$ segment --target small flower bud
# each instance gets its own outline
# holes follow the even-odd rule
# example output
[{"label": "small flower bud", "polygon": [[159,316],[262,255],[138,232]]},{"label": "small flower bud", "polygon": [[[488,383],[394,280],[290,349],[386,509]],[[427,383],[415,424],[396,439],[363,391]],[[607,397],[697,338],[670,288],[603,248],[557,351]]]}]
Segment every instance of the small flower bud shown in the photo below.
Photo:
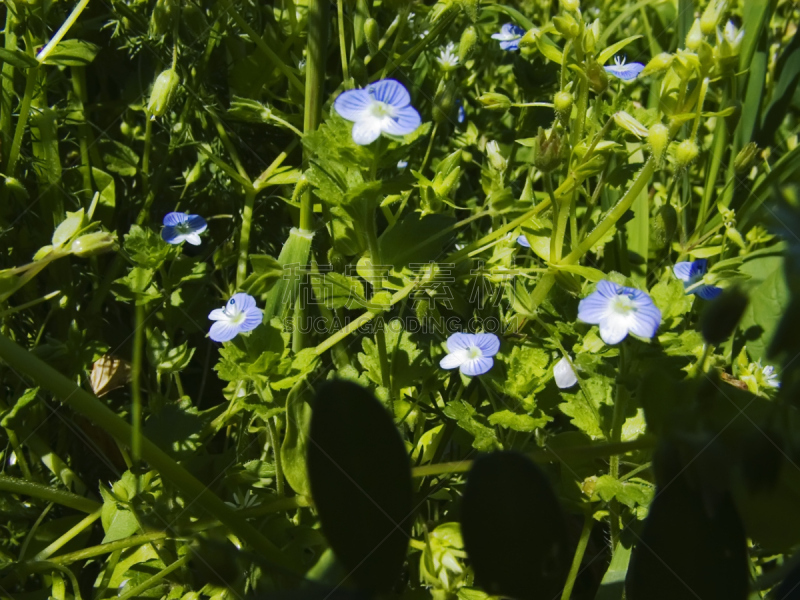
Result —
[{"label": "small flower bud", "polygon": [[726,7],[727,0],[711,0],[702,14],[700,20],[700,26],[701,30],[704,35],[710,35],[714,33],[721,16]]},{"label": "small flower bud", "polygon": [[594,54],[596,49],[596,43],[601,37],[600,19],[596,19],[592,24],[586,27],[583,41],[584,49],[587,53]]},{"label": "small flower bud", "polygon": [[648,136],[648,129],[626,111],[619,111],[613,115],[614,121],[619,127],[640,138],[644,138]]},{"label": "small flower bud", "polygon": [[743,148],[738,153],[734,161],[734,166],[737,173],[742,174],[749,171],[758,153],[758,145],[754,142],[750,142]]},{"label": "small flower bud", "polygon": [[151,37],[156,38],[162,37],[172,31],[175,20],[177,18],[180,7],[180,3],[175,0],[157,0],[156,5],[152,13],[149,27]]},{"label": "small flower bud", "polygon": [[454,113],[456,88],[452,79],[440,87],[434,98],[434,104],[433,117],[435,122],[441,123],[449,120],[449,115]]},{"label": "small flower bud", "polygon": [[147,107],[148,112],[152,118],[163,115],[166,111],[180,83],[180,79],[177,73],[172,69],[168,69],[159,74],[153,86]]},{"label": "small flower bud", "polygon": [[653,156],[659,164],[662,161],[669,142],[669,128],[661,123],[658,123],[651,126],[647,137]]},{"label": "small flower bud", "polygon": [[587,69],[587,75],[592,91],[598,94],[602,93],[608,86],[608,78],[606,72],[600,64],[593,60]]},{"label": "small flower bud", "polygon": [[663,52],[653,57],[647,64],[638,77],[645,77],[645,76],[664,71],[670,67],[674,59],[674,54]]},{"label": "small flower bud", "polygon": [[486,144],[486,150],[491,167],[500,172],[504,172],[507,166],[507,161],[500,152],[499,144],[493,140]]},{"label": "small flower bud", "polygon": [[675,160],[679,170],[688,167],[695,159],[699,153],[699,149],[696,143],[691,140],[685,140],[679,143],[675,151]]},{"label": "small flower bud", "polygon": [[654,250],[658,251],[667,249],[677,229],[677,213],[675,208],[671,204],[667,204],[660,207],[652,221],[650,232],[650,243]]},{"label": "small flower bud", "polygon": [[707,343],[717,345],[722,343],[729,338],[736,328],[748,305],[748,297],[735,287],[727,290],[718,298],[708,305],[701,316],[700,325],[702,334]]},{"label": "small flower bud", "polygon": [[561,122],[565,125],[568,121],[573,103],[573,99],[572,94],[566,91],[558,91],[554,97],[554,104],[555,110]]},{"label": "small flower bud", "polygon": [[543,129],[539,128],[538,136],[534,143],[534,164],[536,168],[543,172],[549,172],[557,168],[562,159],[561,152],[561,139],[555,132],[551,132],[551,136],[547,137]]},{"label": "small flower bud", "polygon": [[364,34],[368,45],[369,53],[375,55],[378,51],[379,41],[380,37],[378,23],[374,18],[368,18],[364,23]]},{"label": "small flower bud", "polygon": [[557,31],[565,38],[571,40],[576,38],[580,32],[580,27],[574,18],[569,14],[553,17],[553,23]]},{"label": "small flower bud", "polygon": [[4,177],[4,183],[5,187],[11,191],[15,198],[20,199],[28,199],[29,195],[27,190],[21,181],[16,178],[12,177]]},{"label": "small flower bud", "polygon": [[470,25],[464,31],[461,36],[459,44],[459,60],[463,63],[471,54],[477,42],[478,38],[476,30],[474,26]]},{"label": "small flower bud", "polygon": [[334,272],[340,273],[344,273],[347,263],[347,259],[342,253],[332,247],[328,250],[327,257],[329,266],[330,265]]},{"label": "small flower bud", "polygon": [[490,110],[507,110],[512,104],[510,99],[503,94],[490,92],[482,95],[477,98],[480,103],[486,108]]},{"label": "small flower bud", "polygon": [[561,0],[561,5],[564,10],[572,12],[576,12],[580,10],[580,4],[579,0]]},{"label": "small flower bud", "polygon": [[109,232],[95,232],[80,236],[70,245],[70,252],[75,255],[81,257],[87,257],[102,254],[113,250],[116,243],[114,238]]},{"label": "small flower bud", "polygon": [[697,50],[704,38],[699,19],[696,18],[689,32],[685,41],[685,47],[690,50],[695,51]]},{"label": "small flower bud", "polygon": [[526,32],[519,41],[520,48],[531,48],[537,46],[537,41],[541,33],[540,29],[534,27]]}]

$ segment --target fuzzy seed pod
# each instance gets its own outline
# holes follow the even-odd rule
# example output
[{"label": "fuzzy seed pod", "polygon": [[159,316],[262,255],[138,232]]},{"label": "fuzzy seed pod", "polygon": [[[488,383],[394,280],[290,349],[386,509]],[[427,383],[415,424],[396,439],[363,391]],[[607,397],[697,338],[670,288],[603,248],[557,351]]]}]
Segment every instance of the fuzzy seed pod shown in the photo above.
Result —
[{"label": "fuzzy seed pod", "polygon": [[174,69],[168,69],[159,74],[154,84],[148,103],[147,110],[152,118],[162,116],[166,111],[180,83],[180,78]]},{"label": "fuzzy seed pod", "polygon": [[470,25],[464,31],[461,36],[459,44],[459,61],[462,63],[468,59],[472,52],[478,40],[478,36],[474,26]]},{"label": "fuzzy seed pod", "polygon": [[669,128],[661,123],[651,125],[647,139],[654,157],[659,164],[662,161],[669,142]]},{"label": "fuzzy seed pod", "polygon": [[734,166],[737,173],[742,174],[750,170],[758,152],[758,145],[754,142],[750,142],[743,148],[738,153],[734,161]]},{"label": "fuzzy seed pod", "polygon": [[675,151],[675,158],[678,168],[683,169],[689,166],[699,154],[699,149],[696,143],[691,140],[685,140],[679,143]]},{"label": "fuzzy seed pod", "polygon": [[573,103],[573,95],[566,91],[558,91],[554,97],[554,107],[557,114],[562,123],[566,126],[570,115]]},{"label": "fuzzy seed pod", "polygon": [[510,99],[505,95],[497,93],[487,93],[478,97],[478,101],[486,108],[490,110],[507,110],[512,104]]}]

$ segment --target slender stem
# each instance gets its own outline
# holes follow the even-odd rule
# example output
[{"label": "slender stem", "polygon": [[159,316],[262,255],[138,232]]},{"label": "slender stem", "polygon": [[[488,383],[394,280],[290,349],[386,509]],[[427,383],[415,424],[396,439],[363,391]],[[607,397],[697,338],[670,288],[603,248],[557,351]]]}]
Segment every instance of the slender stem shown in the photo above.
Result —
[{"label": "slender stem", "polygon": [[144,305],[140,300],[136,305],[134,334],[131,388],[132,398],[132,433],[131,448],[134,463],[138,463],[141,458],[141,378],[143,354],[144,322]]},{"label": "slender stem", "polygon": [[145,114],[146,120],[145,128],[144,147],[142,162],[142,173],[145,183],[145,189],[149,189],[149,166],[152,143],[152,124],[153,120],[150,115],[146,110]]},{"label": "slender stem", "polygon": [[435,123],[430,136],[428,145],[422,162],[420,168],[420,172],[423,172],[427,164],[432,148],[434,140],[438,127],[438,123],[439,122]]},{"label": "slender stem", "polygon": [[349,67],[347,57],[346,40],[344,14],[344,0],[338,0],[337,3],[339,40],[340,51],[341,57],[343,78],[346,88],[349,89],[350,83]]},{"label": "slender stem", "polygon": [[[618,377],[616,388],[611,427],[611,433],[610,437],[611,443],[620,443],[622,430],[625,419],[625,412],[627,397],[627,392],[621,380],[627,372],[628,367],[627,358],[627,346],[623,343],[620,347]],[[619,525],[620,507],[617,499],[613,498],[609,504],[609,511],[612,554],[615,550],[619,539],[620,530]],[[609,475],[615,479],[619,479],[619,455],[614,455],[609,458]]]},{"label": "slender stem", "polygon": [[242,212],[242,224],[240,234],[239,249],[239,253],[236,282],[237,288],[241,289],[247,276],[247,262],[249,251],[250,237],[256,192],[252,186],[245,189],[245,200]]},{"label": "slender stem", "polygon": [[0,491],[30,496],[72,508],[81,512],[92,513],[102,506],[93,500],[72,493],[29,481],[4,475],[0,475]]},{"label": "slender stem", "polygon": [[40,552],[32,560],[37,561],[47,560],[51,555],[100,518],[102,510],[101,506],[83,519]]},{"label": "slender stem", "polygon": [[533,102],[529,103],[512,103],[512,106],[517,107],[544,107],[553,108],[555,104],[544,102]]},{"label": "slender stem", "polygon": [[188,553],[181,558],[177,560],[167,567],[133,588],[124,594],[118,596],[118,600],[128,600],[140,595],[169,574],[181,567],[189,563],[192,558],[192,554]]},{"label": "slender stem", "polygon": [[586,510],[585,518],[580,538],[573,559],[569,574],[562,593],[561,600],[570,600],[572,591],[577,578],[594,523],[594,519],[591,510]]},{"label": "slender stem", "polygon": [[267,419],[267,425],[270,437],[270,441],[272,448],[275,465],[276,475],[276,490],[279,497],[284,497],[284,477],[280,449],[278,442],[278,434],[273,419]]},{"label": "slender stem", "polygon": [[27,123],[29,115],[38,73],[38,69],[34,68],[29,68],[26,74],[26,83],[24,93],[20,107],[13,139],[9,153],[5,171],[6,176],[13,177],[21,146],[23,136]]},{"label": "slender stem", "polygon": [[35,58],[42,64],[69,30],[89,3],[89,0],[80,0],[73,10],[50,41],[38,54]]}]

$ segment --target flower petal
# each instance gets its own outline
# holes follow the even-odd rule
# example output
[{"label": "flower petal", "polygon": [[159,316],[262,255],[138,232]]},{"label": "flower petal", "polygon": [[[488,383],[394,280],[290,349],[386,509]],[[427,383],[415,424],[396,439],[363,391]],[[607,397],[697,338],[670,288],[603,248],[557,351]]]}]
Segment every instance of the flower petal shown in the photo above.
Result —
[{"label": "flower petal", "polygon": [[257,308],[249,308],[244,321],[240,323],[241,331],[251,331],[263,323],[263,311]]},{"label": "flower petal", "polygon": [[562,359],[556,363],[553,369],[554,378],[557,386],[561,389],[569,388],[575,385],[578,381],[577,376],[567,357],[562,357]]},{"label": "flower petal", "polygon": [[690,280],[698,281],[706,273],[707,269],[707,259],[698,259],[693,261],[691,266],[690,273]]},{"label": "flower petal", "polygon": [[386,133],[393,135],[405,135],[413,132],[421,125],[421,118],[418,112],[414,107],[410,105],[397,110],[392,118],[384,122],[383,129]]},{"label": "flower petal", "polygon": [[624,316],[612,313],[610,313],[602,320],[599,325],[600,336],[606,344],[611,345],[619,344],[628,334],[628,319]]},{"label": "flower petal", "polygon": [[161,232],[161,236],[164,241],[170,244],[178,244],[184,241],[185,236],[177,233],[175,226],[165,226]]},{"label": "flower petal", "polygon": [[691,275],[692,267],[694,263],[690,261],[688,262],[680,262],[675,264],[673,268],[673,272],[678,279],[684,282],[689,282]]},{"label": "flower petal", "polygon": [[204,232],[207,228],[207,224],[205,220],[201,216],[197,215],[188,215],[188,222],[189,230],[194,233],[200,233]]},{"label": "flower petal", "polygon": [[337,113],[344,118],[351,121],[359,121],[373,100],[367,91],[362,89],[356,90],[349,90],[342,93],[334,100],[334,108]]},{"label": "flower petal", "polygon": [[355,143],[359,145],[368,145],[375,141],[380,136],[381,130],[381,120],[373,117],[369,117],[355,123],[352,130],[352,137]]},{"label": "flower petal", "polygon": [[225,342],[234,338],[240,331],[239,326],[228,321],[217,321],[210,327],[209,336],[214,342]]},{"label": "flower petal", "polygon": [[185,241],[192,245],[196,246],[201,245],[202,241],[198,233],[189,233],[184,236]]},{"label": "flower petal", "polygon": [[628,327],[630,332],[638,336],[646,338],[650,338],[654,337],[661,322],[661,312],[651,301],[646,305],[641,307],[637,306],[636,312],[629,316]]},{"label": "flower petal", "polygon": [[605,66],[604,69],[609,73],[624,81],[629,81],[635,79],[641,72],[644,68],[644,65],[640,63],[628,63],[630,64],[618,65],[613,65]]},{"label": "flower petal", "polygon": [[447,340],[447,345],[448,351],[452,353],[458,350],[466,350],[475,344],[473,335],[466,333],[453,333]]},{"label": "flower petal", "polygon": [[452,369],[460,367],[464,362],[468,360],[466,349],[459,349],[443,357],[440,362],[440,367],[444,369]]},{"label": "flower petal", "polygon": [[490,370],[493,366],[494,360],[490,357],[476,357],[478,358],[469,359],[461,365],[460,370],[464,375],[472,376],[476,376],[484,374]]},{"label": "flower petal", "polygon": [[492,333],[482,333],[473,335],[473,342],[481,351],[483,357],[492,357],[499,351],[500,343],[498,336]]},{"label": "flower petal", "polygon": [[411,101],[410,95],[406,88],[399,81],[392,79],[384,79],[369,85],[366,89],[375,99],[397,108],[407,107]]},{"label": "flower petal", "polygon": [[245,293],[235,293],[232,297],[233,304],[238,312],[247,312],[252,309],[256,307],[256,302],[254,298],[250,295]]},{"label": "flower petal", "polygon": [[514,39],[509,41],[500,41],[500,48],[505,51],[515,51],[519,50],[519,39]]},{"label": "flower petal", "polygon": [[207,318],[214,321],[227,320],[230,318],[224,311],[224,309],[213,309],[209,314]]},{"label": "flower petal", "polygon": [[519,235],[516,240],[517,243],[522,246],[526,248],[530,248],[531,247],[530,243],[525,235]]},{"label": "flower petal", "polygon": [[694,290],[694,294],[705,300],[712,300],[716,298],[721,294],[723,290],[717,286],[709,285],[704,285],[699,287]]},{"label": "flower petal", "polygon": [[589,324],[599,324],[605,318],[611,300],[603,295],[598,290],[579,302],[578,311],[578,319]]},{"label": "flower petal", "polygon": [[185,213],[175,212],[170,212],[165,215],[163,219],[163,225],[168,226],[173,226],[185,223],[188,221],[189,217]]}]

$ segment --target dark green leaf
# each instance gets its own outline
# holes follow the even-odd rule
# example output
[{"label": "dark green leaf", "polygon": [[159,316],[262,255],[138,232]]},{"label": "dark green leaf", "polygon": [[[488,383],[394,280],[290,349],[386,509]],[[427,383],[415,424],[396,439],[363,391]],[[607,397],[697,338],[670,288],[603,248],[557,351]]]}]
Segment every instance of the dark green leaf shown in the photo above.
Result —
[{"label": "dark green leaf", "polygon": [[67,39],[60,42],[50,53],[44,61],[45,64],[64,66],[85,66],[92,62],[99,51],[100,47],[92,43],[75,39]]},{"label": "dark green leaf", "polygon": [[284,473],[286,480],[296,493],[308,496],[311,492],[308,480],[306,463],[308,430],[312,412],[309,400],[313,391],[304,379],[296,384],[288,394],[286,402],[286,427],[283,441],[280,450]]},{"label": "dark green leaf", "polygon": [[11,50],[4,48],[0,48],[0,60],[1,60],[21,69],[25,69],[38,66],[38,61],[33,57],[18,49]]}]

